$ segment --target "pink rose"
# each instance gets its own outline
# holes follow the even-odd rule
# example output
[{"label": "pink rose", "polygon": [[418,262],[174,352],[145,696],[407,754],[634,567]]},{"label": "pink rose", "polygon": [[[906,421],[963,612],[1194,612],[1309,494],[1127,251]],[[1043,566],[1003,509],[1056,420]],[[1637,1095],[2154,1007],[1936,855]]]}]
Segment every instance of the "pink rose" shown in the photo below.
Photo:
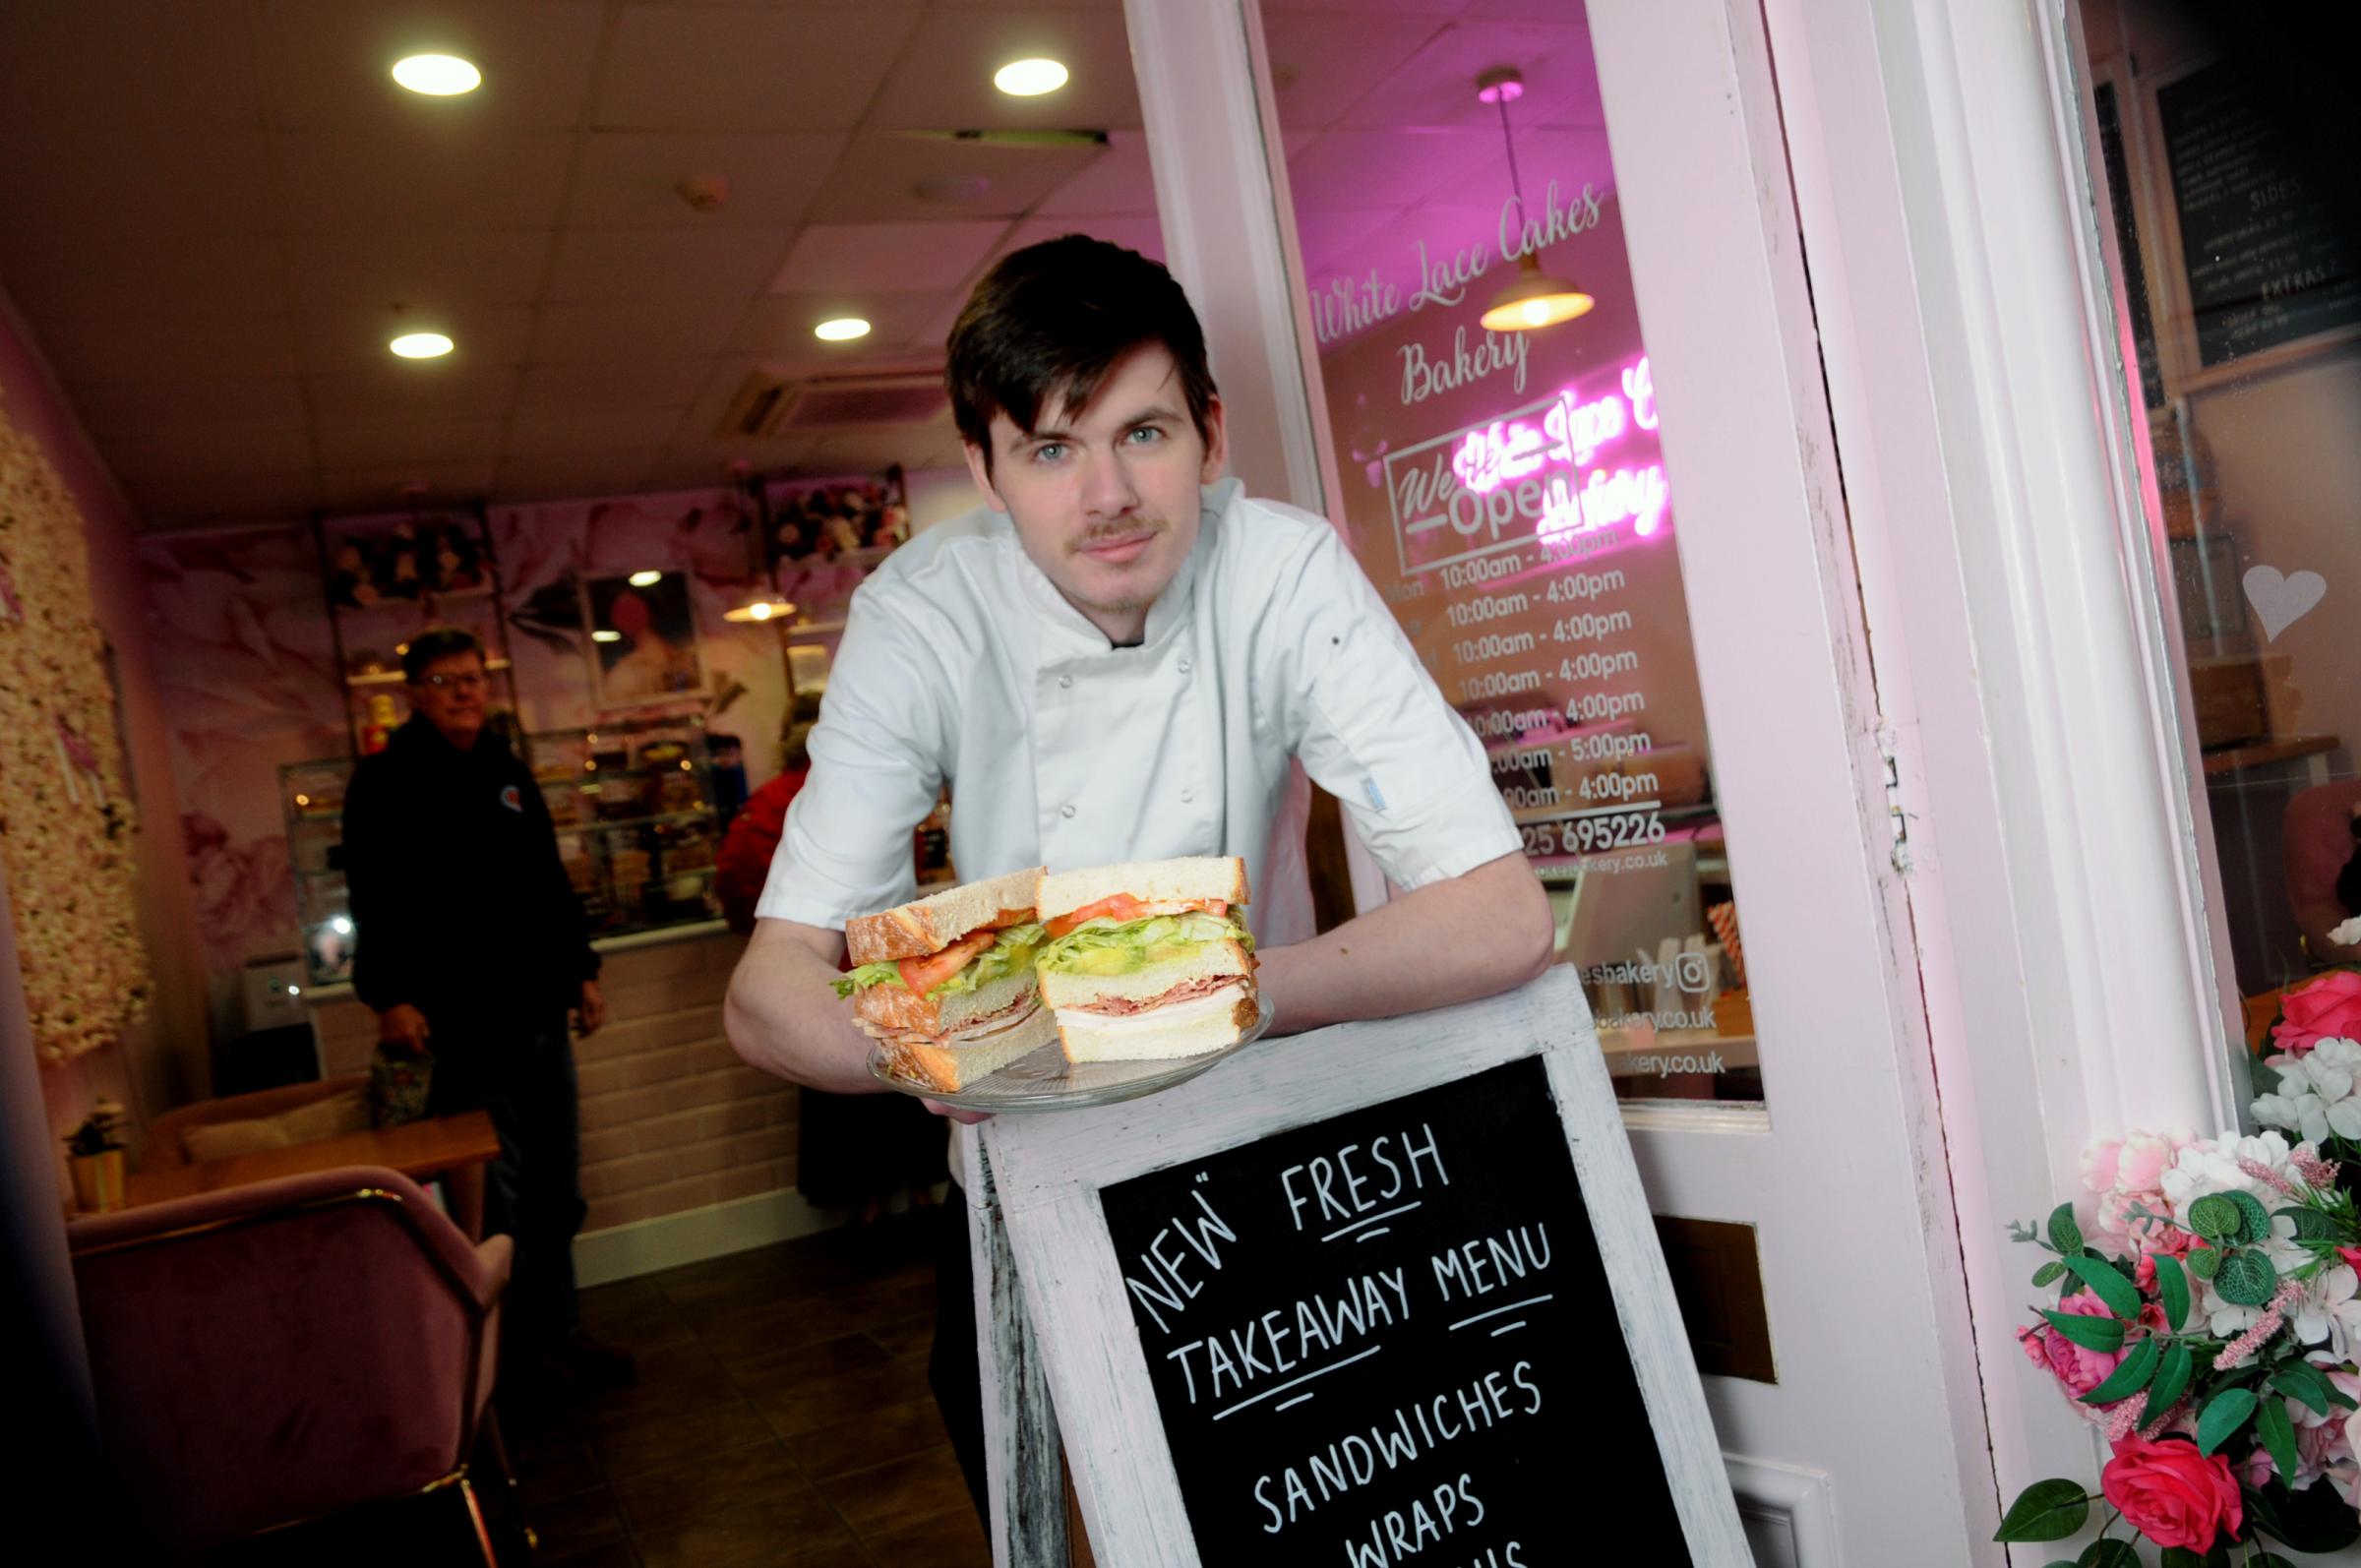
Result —
[{"label": "pink rose", "polygon": [[[2025,1330],[2020,1339],[2031,1362],[2051,1372],[2072,1396],[2079,1397],[2103,1383],[2123,1358],[2124,1351],[2101,1352],[2077,1345],[2045,1322],[2041,1326]],[[2095,1296],[2085,1290],[2063,1298],[2057,1310],[2066,1313],[2103,1317],[2111,1315]]]},{"label": "pink rose", "polygon": [[2162,1174],[2179,1147],[2188,1141],[2186,1134],[2178,1136],[2135,1133],[2122,1142],[2118,1163],[2117,1185],[2127,1191],[2151,1192],[2160,1191]]},{"label": "pink rose", "polygon": [[2123,1144],[2120,1140],[2093,1140],[2084,1148],[2080,1162],[2082,1181],[2089,1190],[2095,1193],[2107,1193],[2117,1186]]},{"label": "pink rose", "polygon": [[2322,1038],[2361,1039],[2361,974],[2339,969],[2283,995],[2282,1017],[2272,1030],[2273,1045],[2290,1055],[2301,1055],[2311,1052]]},{"label": "pink rose", "polygon": [[2361,1272],[2361,1246],[2340,1245],[2335,1250],[2344,1263]]},{"label": "pink rose", "polygon": [[2204,1554],[2224,1531],[2235,1540],[2244,1523],[2240,1491],[2225,1455],[2203,1456],[2192,1443],[2171,1439],[2151,1442],[2132,1433],[2114,1443],[2114,1456],[2101,1471],[2102,1494],[2148,1540]]}]

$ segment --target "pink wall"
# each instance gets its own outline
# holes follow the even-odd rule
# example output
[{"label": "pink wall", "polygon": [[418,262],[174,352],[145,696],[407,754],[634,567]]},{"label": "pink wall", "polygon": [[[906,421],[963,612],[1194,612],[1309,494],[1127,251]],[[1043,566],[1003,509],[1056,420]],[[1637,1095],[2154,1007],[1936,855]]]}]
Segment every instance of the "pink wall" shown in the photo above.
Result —
[{"label": "pink wall", "polygon": [[208,1082],[201,972],[169,752],[133,549],[137,516],[100,461],[15,307],[0,293],[0,401],[13,425],[37,443],[73,492],[84,517],[95,619],[116,651],[124,707],[122,722],[142,823],[138,910],[157,991],[150,1011],[115,1048],[93,1052],[67,1065],[42,1069],[41,1080],[53,1131],[70,1126],[102,1092],[122,1100],[141,1117],[204,1091]]}]

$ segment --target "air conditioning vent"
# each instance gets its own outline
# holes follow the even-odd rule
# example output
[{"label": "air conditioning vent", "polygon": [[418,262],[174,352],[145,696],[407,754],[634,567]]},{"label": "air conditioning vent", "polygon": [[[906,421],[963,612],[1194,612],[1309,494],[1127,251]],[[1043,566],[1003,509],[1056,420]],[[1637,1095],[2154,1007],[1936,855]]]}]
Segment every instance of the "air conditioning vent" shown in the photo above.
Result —
[{"label": "air conditioning vent", "polygon": [[749,374],[715,431],[716,440],[761,438],[822,430],[926,424],[937,419],[947,407],[947,395],[938,373],[789,378],[757,368]]}]

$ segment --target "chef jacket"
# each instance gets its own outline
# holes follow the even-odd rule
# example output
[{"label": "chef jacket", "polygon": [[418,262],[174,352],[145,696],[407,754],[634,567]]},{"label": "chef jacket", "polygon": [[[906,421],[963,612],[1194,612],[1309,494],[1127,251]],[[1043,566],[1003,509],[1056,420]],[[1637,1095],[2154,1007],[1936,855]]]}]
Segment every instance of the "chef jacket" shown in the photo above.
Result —
[{"label": "chef jacket", "polygon": [[855,594],[810,747],[812,773],[790,808],[757,914],[831,929],[914,898],[912,830],[951,783],[950,852],[959,876],[972,881],[1042,864],[1055,871],[1201,854],[1242,856],[1253,899],[1245,913],[1259,942],[1276,945],[1313,935],[1300,819],[1286,812],[1293,760],[1336,798],[1392,881],[1408,889],[1460,874],[1521,847],[1480,743],[1443,696],[1362,572],[1325,519],[1283,505],[1244,498],[1236,479],[1205,488],[1195,549],[1150,609],[1141,644],[1115,648],[1023,552],[1008,516],[985,508],[928,530],[894,552]]}]

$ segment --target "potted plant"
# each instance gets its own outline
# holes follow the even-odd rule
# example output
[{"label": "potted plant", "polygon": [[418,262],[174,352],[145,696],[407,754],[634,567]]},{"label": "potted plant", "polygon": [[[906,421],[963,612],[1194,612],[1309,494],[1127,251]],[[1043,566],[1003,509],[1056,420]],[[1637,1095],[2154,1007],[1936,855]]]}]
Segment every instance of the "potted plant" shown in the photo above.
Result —
[{"label": "potted plant", "polygon": [[67,1140],[69,1159],[78,1205],[86,1213],[109,1213],[124,1206],[125,1182],[125,1147],[116,1133],[124,1111],[112,1101],[101,1099]]}]

